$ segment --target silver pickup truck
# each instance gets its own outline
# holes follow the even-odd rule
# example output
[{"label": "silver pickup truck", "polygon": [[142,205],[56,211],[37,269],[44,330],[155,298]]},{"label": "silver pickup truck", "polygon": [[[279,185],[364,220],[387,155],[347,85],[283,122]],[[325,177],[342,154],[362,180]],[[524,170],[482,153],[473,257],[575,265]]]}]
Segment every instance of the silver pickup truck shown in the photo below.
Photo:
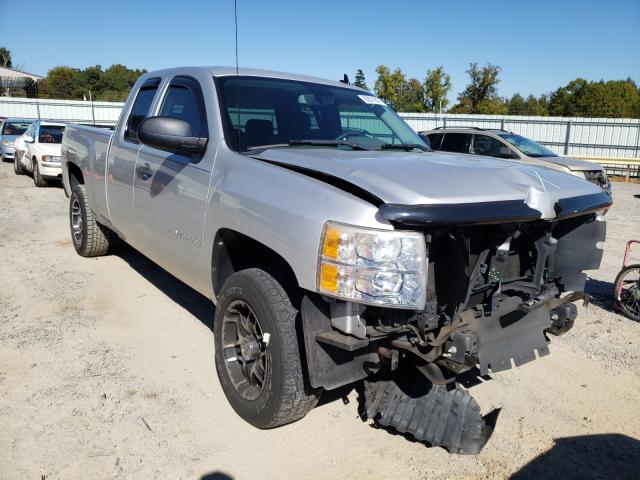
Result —
[{"label": "silver pickup truck", "polygon": [[276,427],[302,418],[316,403],[321,392],[354,383],[361,389],[362,413],[379,424],[457,453],[478,453],[491,434],[496,416],[481,416],[478,404],[455,379],[509,369],[548,353],[549,334],[562,334],[572,327],[578,311],[573,302],[584,298],[585,271],[599,268],[605,236],[604,214],[612,202],[609,194],[586,180],[561,172],[505,160],[431,152],[416,133],[380,99],[349,84],[269,71],[205,67],[171,69],[144,74],[135,84],[114,131],[68,125],[62,144],[63,183],[70,200],[70,226],[74,247],[81,256],[106,255],[114,234],[216,304],[214,324],[215,364],[225,394],[238,415],[259,428]]}]

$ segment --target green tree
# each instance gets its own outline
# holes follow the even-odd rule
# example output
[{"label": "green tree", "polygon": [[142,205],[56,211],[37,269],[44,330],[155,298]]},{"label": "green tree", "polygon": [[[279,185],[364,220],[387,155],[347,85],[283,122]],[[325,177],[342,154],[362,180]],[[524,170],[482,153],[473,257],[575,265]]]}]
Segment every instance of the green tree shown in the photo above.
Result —
[{"label": "green tree", "polygon": [[104,88],[102,79],[103,73],[102,67],[99,65],[95,65],[97,66],[88,67],[81,72],[81,78],[80,80],[83,86],[87,91],[91,91],[93,98],[96,99]]},{"label": "green tree", "polygon": [[425,108],[426,112],[441,112],[442,110],[447,108],[449,102],[447,96],[451,88],[451,80],[450,75],[446,74],[442,65],[432,70],[428,70],[423,85],[424,90]]},{"label": "green tree", "polygon": [[364,73],[362,69],[358,69],[356,72],[354,85],[360,88],[362,88],[366,90],[370,90],[369,89],[365,81],[365,77]]},{"label": "green tree", "polygon": [[402,112],[425,112],[425,102],[423,85],[416,78],[410,78],[404,81],[398,96],[398,101],[395,107],[396,110]]},{"label": "green tree", "polygon": [[104,70],[98,65],[81,70],[64,66],[56,67],[50,70],[47,75],[39,84],[39,93],[42,98],[77,99],[89,98],[89,90],[94,100],[115,101],[122,101],[126,99],[130,90],[140,75],[145,74],[146,70],[130,69],[123,65],[116,64]]},{"label": "green tree", "polygon": [[378,77],[375,82],[374,90],[377,96],[379,97],[396,110],[400,103],[400,99],[401,93],[406,81],[404,74],[397,68],[392,74],[387,66],[381,65],[376,68],[376,71]]},{"label": "green tree", "polygon": [[4,47],[0,47],[0,66],[3,67],[8,68],[12,68],[12,62],[11,55],[10,51],[6,48]]},{"label": "green tree", "polygon": [[83,84],[80,70],[64,66],[55,67],[48,71],[47,75],[43,80],[39,82],[38,89],[40,97],[44,98],[67,99],[81,99],[86,92]]},{"label": "green tree", "polygon": [[487,64],[486,66],[479,68],[477,63],[471,63],[467,73],[470,78],[470,82],[465,89],[458,97],[458,103],[451,110],[452,113],[493,114],[501,114],[506,113],[507,109],[505,103],[497,94],[497,86],[500,80],[498,76],[501,69],[498,65]]},{"label": "green tree", "polygon": [[549,113],[556,116],[579,117],[617,117],[640,118],[640,92],[637,85],[632,79],[589,82],[584,79],[578,78],[559,88],[551,94],[549,101]]},{"label": "green tree", "polygon": [[520,94],[516,93],[508,100],[506,102],[507,113],[510,115],[543,116],[548,116],[546,95],[538,98],[530,94],[525,100]]}]

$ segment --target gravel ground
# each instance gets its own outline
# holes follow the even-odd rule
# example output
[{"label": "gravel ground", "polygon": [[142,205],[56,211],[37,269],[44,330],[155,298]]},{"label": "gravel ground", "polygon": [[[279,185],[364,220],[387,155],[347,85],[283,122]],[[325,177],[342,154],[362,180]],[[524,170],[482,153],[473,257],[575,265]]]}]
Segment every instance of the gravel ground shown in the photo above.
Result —
[{"label": "gravel ground", "polygon": [[492,439],[478,456],[456,456],[381,430],[358,418],[356,392],[328,396],[303,420],[275,430],[260,431],[243,422],[228,405],[215,374],[213,362],[212,304],[123,244],[112,255],[93,260],[76,256],[69,238],[66,199],[61,188],[36,189],[28,176],[15,177],[10,163],[0,164],[0,471],[1,479],[138,478],[310,478],[469,479],[492,478],[640,478],[640,325],[612,312],[612,283],[620,266],[626,239],[640,238],[640,185],[615,183],[615,203],[608,216],[608,233],[602,270],[593,273],[588,286],[597,301],[587,309],[581,306],[577,326],[566,335],[552,340],[550,355],[529,364],[493,376],[470,388],[485,412],[501,406],[502,412]]}]

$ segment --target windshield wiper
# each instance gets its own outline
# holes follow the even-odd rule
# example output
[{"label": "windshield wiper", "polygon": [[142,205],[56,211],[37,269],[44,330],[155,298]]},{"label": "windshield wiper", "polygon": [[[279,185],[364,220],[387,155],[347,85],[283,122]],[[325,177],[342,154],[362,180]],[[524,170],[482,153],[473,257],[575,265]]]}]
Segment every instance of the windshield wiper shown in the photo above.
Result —
[{"label": "windshield wiper", "polygon": [[425,151],[429,151],[430,149],[424,145],[418,144],[410,144],[406,143],[396,144],[387,143],[380,146],[381,149],[385,150],[390,149],[388,150],[395,149],[405,150],[407,151],[413,149],[419,149]]},{"label": "windshield wiper", "polygon": [[343,140],[326,140],[304,139],[293,139],[289,141],[289,145],[300,145],[323,146],[346,146],[351,148],[354,150],[365,150],[367,151],[372,149],[359,144],[350,142]]}]

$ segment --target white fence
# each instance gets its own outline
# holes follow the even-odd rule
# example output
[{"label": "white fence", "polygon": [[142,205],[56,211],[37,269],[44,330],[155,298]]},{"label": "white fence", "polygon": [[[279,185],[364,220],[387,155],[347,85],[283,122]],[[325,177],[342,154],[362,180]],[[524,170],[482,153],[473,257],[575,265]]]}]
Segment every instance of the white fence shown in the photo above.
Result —
[{"label": "white fence", "polygon": [[116,124],[124,103],[120,102],[103,102],[68,100],[50,100],[7,97],[0,97],[0,117],[16,117],[32,119],[46,119],[59,120],[78,123],[109,124]]},{"label": "white fence", "polygon": [[[631,159],[640,157],[640,119],[577,118],[520,116],[401,113],[400,115],[417,131],[428,130],[439,127],[465,126],[484,128],[501,128],[526,136],[546,145],[559,154],[586,157]],[[4,97],[0,97],[0,117],[12,117],[52,119],[83,123],[114,124],[118,119],[123,103],[115,102],[99,102],[64,100],[44,100]]]}]

